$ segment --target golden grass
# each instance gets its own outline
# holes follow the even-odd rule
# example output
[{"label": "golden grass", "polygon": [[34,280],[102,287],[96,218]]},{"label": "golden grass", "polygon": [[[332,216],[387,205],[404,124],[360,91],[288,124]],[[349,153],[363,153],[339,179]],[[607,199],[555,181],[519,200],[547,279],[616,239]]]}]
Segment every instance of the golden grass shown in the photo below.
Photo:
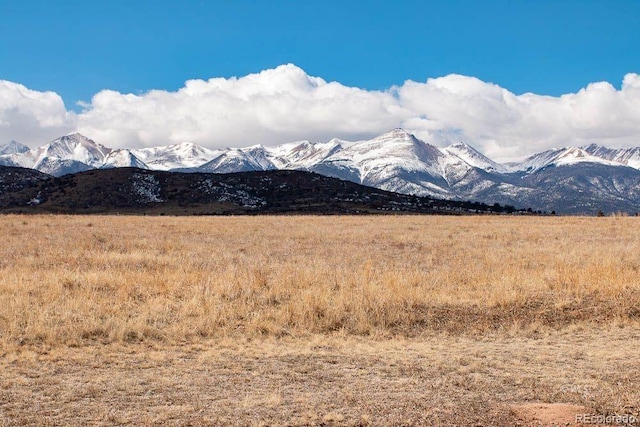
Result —
[{"label": "golden grass", "polygon": [[532,402],[561,402],[584,407],[598,414],[632,414],[640,419],[640,359],[636,356],[640,335],[640,231],[637,218],[431,217],[416,216],[360,217],[217,217],[13,216],[0,216],[0,425],[181,425],[547,425],[517,413]]},{"label": "golden grass", "polygon": [[360,217],[206,217],[194,218],[87,216],[4,216],[0,218],[0,343],[7,348],[16,344],[71,345],[149,340],[176,343],[221,336],[298,336],[309,334],[411,336],[440,331],[471,334],[496,330],[516,333],[548,327],[559,328],[582,322],[613,324],[637,323],[640,317],[640,229],[637,218],[427,217],[418,216]]}]

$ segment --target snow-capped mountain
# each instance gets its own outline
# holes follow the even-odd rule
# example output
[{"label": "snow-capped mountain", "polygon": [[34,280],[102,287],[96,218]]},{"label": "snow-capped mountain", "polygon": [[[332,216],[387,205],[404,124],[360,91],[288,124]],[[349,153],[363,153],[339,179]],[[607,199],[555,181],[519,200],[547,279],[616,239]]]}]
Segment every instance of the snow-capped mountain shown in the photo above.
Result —
[{"label": "snow-capped mountain", "polygon": [[595,144],[591,144],[583,149],[588,153],[599,158],[628,166],[636,169],[640,169],[640,147],[625,148],[617,149],[612,149]]},{"label": "snow-capped mountain", "polygon": [[29,152],[30,148],[12,139],[10,142],[4,145],[0,146],[0,156],[5,155],[9,155],[23,153]]},{"label": "snow-capped mountain", "polygon": [[78,172],[102,166],[107,156],[112,150],[78,133],[74,133],[59,138],[32,151],[27,147],[14,141],[0,148],[0,165],[11,166],[16,166],[35,169],[51,175],[61,175]]},{"label": "snow-capped mountain", "polygon": [[49,143],[34,150],[9,155],[11,159],[20,166],[32,168],[48,174],[58,176],[96,168],[102,166],[106,157],[112,150],[78,133],[63,136]]},{"label": "snow-capped mountain", "polygon": [[307,170],[328,157],[342,149],[339,140],[335,139],[325,143],[313,143],[305,141],[284,144],[274,147],[264,147],[260,145],[256,145],[245,148],[228,148],[219,152],[217,156],[207,163],[195,169],[201,172],[225,173],[280,169],[301,170]]},{"label": "snow-capped mountain", "polygon": [[580,163],[595,163],[615,166],[623,163],[608,160],[600,156],[594,155],[582,148],[574,147],[568,147],[566,148],[548,150],[544,152],[533,155],[521,162],[511,166],[511,171],[520,171],[530,173],[552,166],[561,166],[572,165]]},{"label": "snow-capped mountain", "polygon": [[464,142],[458,142],[444,148],[443,151],[451,155],[456,157],[468,165],[490,172],[494,172],[503,173],[507,171],[506,167],[490,159],[469,145]]},{"label": "snow-capped mountain", "polygon": [[149,169],[149,167],[142,161],[135,156],[130,150],[124,149],[118,149],[112,151],[107,155],[101,168],[131,167],[142,169]]},{"label": "snow-capped mountain", "polygon": [[141,169],[223,173],[288,169],[305,170],[386,190],[414,195],[505,204],[542,210],[572,213],[591,213],[601,209],[608,210],[640,211],[640,148],[612,149],[596,145],[555,149],[536,154],[518,163],[505,165],[495,162],[464,142],[456,143],[444,148],[437,148],[401,129],[395,129],[370,140],[351,142],[334,139],[327,142],[298,141],[273,147],[254,146],[213,150],[188,142],[152,148],[112,150],[78,134],[67,135],[31,151],[14,141],[0,148],[0,165],[29,167],[53,175],[61,175],[97,168],[132,167]]},{"label": "snow-capped mountain", "polygon": [[47,174],[55,176],[60,176],[82,172],[93,169],[95,168],[85,163],[71,159],[65,159],[45,157],[39,160],[35,168],[34,169]]},{"label": "snow-capped mountain", "polygon": [[28,152],[0,155],[0,166],[8,166],[28,168],[33,168],[35,161],[32,151],[26,151]]},{"label": "snow-capped mountain", "polygon": [[517,200],[527,206],[532,206],[536,209],[551,210],[567,213],[587,213],[594,214],[600,210],[604,212],[621,212],[636,213],[640,212],[640,170],[624,166],[589,162],[579,162],[544,169],[535,173],[527,174],[521,177],[520,187],[530,189],[529,194],[525,195],[522,191],[516,192]]},{"label": "snow-capped mountain", "polygon": [[244,149],[227,149],[214,159],[195,169],[196,171],[201,172],[227,173],[271,170],[276,168],[267,157],[266,152],[262,146],[255,146]]},{"label": "snow-capped mountain", "polygon": [[308,169],[319,163],[343,149],[343,144],[345,142],[335,138],[325,143],[312,143],[308,141],[302,141],[284,144],[274,147],[266,148],[268,157],[273,164],[279,169]]},{"label": "snow-capped mountain", "polygon": [[192,168],[200,166],[211,160],[221,154],[221,150],[211,150],[190,142],[183,142],[183,143],[157,147],[129,150],[138,160],[146,164],[150,169],[159,170],[168,170],[175,169]]},{"label": "snow-capped mountain", "polygon": [[450,196],[447,183],[442,173],[441,163],[445,154],[436,147],[422,141],[402,129],[395,129],[371,140],[359,142],[336,152],[308,169],[315,172],[387,190],[411,194]]},{"label": "snow-capped mountain", "polygon": [[78,133],[63,136],[55,140],[36,150],[37,154],[34,168],[40,171],[40,165],[45,163],[50,164],[57,160],[67,160],[82,163],[92,168],[100,167],[103,164],[106,157],[112,150]]},{"label": "snow-capped mountain", "polygon": [[34,153],[26,146],[16,141],[12,140],[7,144],[0,146],[0,165],[5,166],[32,168],[35,162]]}]

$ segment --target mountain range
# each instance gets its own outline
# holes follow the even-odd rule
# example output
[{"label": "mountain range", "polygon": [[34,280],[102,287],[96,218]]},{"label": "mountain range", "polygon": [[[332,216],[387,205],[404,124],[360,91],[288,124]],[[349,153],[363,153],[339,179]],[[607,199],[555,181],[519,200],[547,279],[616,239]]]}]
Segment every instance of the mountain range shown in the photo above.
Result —
[{"label": "mountain range", "polygon": [[302,141],[271,147],[255,145],[244,148],[231,148],[211,150],[189,142],[159,147],[135,149],[111,149],[77,133],[63,136],[34,150],[14,141],[0,147],[0,165],[29,168],[57,177],[95,169],[128,168],[162,171],[213,173],[227,173],[278,170],[299,170],[311,172],[393,192],[444,199],[478,201],[490,204],[497,203],[540,211],[574,214],[594,214],[599,211],[637,213],[640,209],[640,147],[613,149],[598,145],[555,149],[536,154],[518,163],[501,164],[490,159],[466,143],[461,142],[442,148],[426,143],[403,129],[395,129],[370,140],[353,142],[336,139],[318,143]]}]

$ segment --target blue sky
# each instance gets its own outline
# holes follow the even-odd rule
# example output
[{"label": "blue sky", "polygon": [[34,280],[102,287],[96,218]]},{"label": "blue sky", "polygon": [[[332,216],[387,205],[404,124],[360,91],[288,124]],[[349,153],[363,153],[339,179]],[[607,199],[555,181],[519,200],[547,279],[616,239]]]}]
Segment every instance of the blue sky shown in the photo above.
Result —
[{"label": "blue sky", "polygon": [[453,73],[478,77],[518,93],[528,92],[556,95],[576,91],[592,82],[604,80],[618,86],[626,73],[640,70],[639,38],[640,1],[618,1],[459,1],[299,1],[265,0],[174,1],[160,0],[58,1],[0,1],[0,26],[4,35],[0,39],[0,77],[34,89],[57,91],[71,108],[79,100],[89,101],[92,95],[104,88],[133,93],[155,89],[176,90],[188,79],[240,76],[292,62],[310,74],[359,88],[384,89],[409,79],[420,81]]},{"label": "blue sky", "polygon": [[[553,146],[600,142],[615,146],[640,145],[640,127],[634,125],[640,100],[636,86],[640,80],[640,0],[583,0],[387,1],[181,0],[130,0],[88,1],[0,0],[0,143],[12,138],[34,146],[65,132],[79,130],[110,146],[144,146],[188,140],[212,147],[257,143],[274,144],[296,139],[365,138],[399,125],[440,146],[461,138],[497,158],[512,158]],[[198,84],[185,85],[191,79],[202,79]]]}]

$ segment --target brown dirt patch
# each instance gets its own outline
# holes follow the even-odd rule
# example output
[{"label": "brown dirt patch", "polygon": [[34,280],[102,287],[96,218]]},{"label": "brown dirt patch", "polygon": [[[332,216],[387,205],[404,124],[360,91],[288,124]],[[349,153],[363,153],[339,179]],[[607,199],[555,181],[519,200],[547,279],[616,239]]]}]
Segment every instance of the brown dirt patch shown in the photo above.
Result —
[{"label": "brown dirt patch", "polygon": [[578,414],[589,414],[594,412],[584,406],[562,403],[524,403],[526,404],[515,405],[511,406],[511,409],[518,419],[522,421],[525,425],[550,427],[555,426],[578,427],[581,423],[576,422]]}]

